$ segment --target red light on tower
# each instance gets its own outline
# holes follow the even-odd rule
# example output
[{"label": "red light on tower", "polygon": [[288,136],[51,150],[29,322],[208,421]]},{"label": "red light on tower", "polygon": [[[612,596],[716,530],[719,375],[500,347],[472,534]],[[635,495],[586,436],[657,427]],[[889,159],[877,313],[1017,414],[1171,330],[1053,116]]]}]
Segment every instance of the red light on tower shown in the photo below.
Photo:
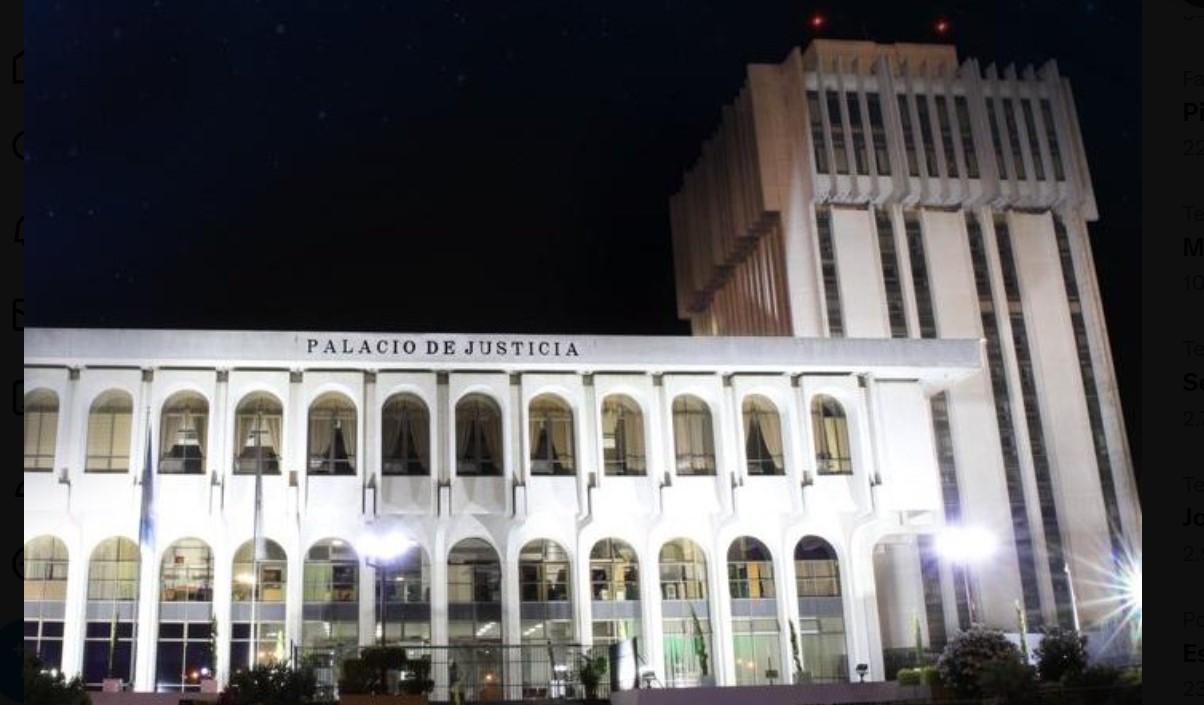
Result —
[{"label": "red light on tower", "polygon": [[825,27],[827,23],[826,17],[823,15],[818,13],[811,16],[809,23],[812,29],[818,31]]},{"label": "red light on tower", "polygon": [[939,18],[934,24],[934,29],[937,34],[943,36],[948,34],[952,28],[950,22],[944,18]]}]

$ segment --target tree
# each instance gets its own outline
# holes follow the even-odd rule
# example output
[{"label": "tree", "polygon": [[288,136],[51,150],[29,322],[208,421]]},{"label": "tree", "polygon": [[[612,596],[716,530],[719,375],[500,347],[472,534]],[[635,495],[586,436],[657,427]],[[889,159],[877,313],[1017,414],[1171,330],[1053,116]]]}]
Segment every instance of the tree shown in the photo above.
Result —
[{"label": "tree", "polygon": [[1087,667],[1087,636],[1074,630],[1056,626],[1043,629],[1043,636],[1039,645],[1034,652],[1037,662],[1037,667],[1040,680],[1044,682],[1059,682],[1064,680],[1077,678]]},{"label": "tree", "polygon": [[47,670],[42,662],[34,655],[23,651],[23,692],[25,705],[91,705],[91,700],[78,676],[68,681],[60,672]]},{"label": "tree", "polygon": [[937,665],[942,681],[958,695],[968,699],[982,696],[982,675],[988,667],[999,662],[1022,663],[1019,650],[1001,631],[978,626],[974,626],[967,630],[959,632],[946,646],[939,659]]}]

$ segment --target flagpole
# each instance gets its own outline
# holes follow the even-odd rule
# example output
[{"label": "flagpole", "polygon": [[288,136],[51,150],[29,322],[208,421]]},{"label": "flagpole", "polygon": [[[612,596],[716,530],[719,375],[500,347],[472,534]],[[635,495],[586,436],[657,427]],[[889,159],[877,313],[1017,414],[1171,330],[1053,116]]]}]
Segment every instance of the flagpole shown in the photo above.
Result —
[{"label": "flagpole", "polygon": [[[140,486],[140,509],[138,533],[139,559],[138,581],[135,595],[130,666],[132,673],[131,681],[137,676],[137,660],[141,655],[138,649],[140,639],[141,605],[144,598],[142,580],[143,570],[155,570],[154,560],[153,493],[152,437],[150,406],[146,406],[146,434],[144,464]],[[147,566],[146,555],[151,565]]]},{"label": "flagpole", "polygon": [[262,447],[261,443],[262,425],[262,412],[258,411],[256,418],[255,443],[256,471],[255,480],[253,528],[251,599],[251,632],[252,645],[249,651],[249,668],[255,668],[259,644],[257,612],[260,586],[260,574],[259,565],[262,548]]}]

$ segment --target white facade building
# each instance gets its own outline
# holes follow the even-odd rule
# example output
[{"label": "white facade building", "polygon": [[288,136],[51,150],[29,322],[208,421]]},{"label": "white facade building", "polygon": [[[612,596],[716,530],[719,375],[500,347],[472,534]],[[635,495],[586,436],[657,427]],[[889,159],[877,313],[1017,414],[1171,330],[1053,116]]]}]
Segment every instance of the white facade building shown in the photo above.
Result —
[{"label": "white facade building", "polygon": [[[377,642],[376,577],[361,549],[377,537],[411,548],[391,575],[409,580],[387,592],[390,642],[404,623],[407,643],[457,646],[562,643],[600,644],[639,635],[646,662],[669,684],[696,683],[702,673],[692,646],[694,616],[709,634],[709,666],[718,683],[764,682],[766,669],[789,672],[789,628],[796,625],[807,669],[816,680],[847,680],[851,664],[870,662],[880,674],[883,634],[911,626],[881,622],[880,603],[898,601],[927,621],[924,578],[910,545],[940,525],[940,480],[927,400],[982,369],[980,341],[612,338],[523,338],[30,329],[25,335],[25,464],[26,612],[33,648],[96,683],[116,625],[138,690],[186,688],[198,667],[216,668],[219,678],[250,659],[251,624],[261,633],[253,650],[280,657],[288,646],[341,652]],[[505,659],[481,667],[516,697],[540,677]],[[262,482],[261,534],[269,543],[254,571],[256,477]],[[153,540],[140,545],[143,489],[152,495]],[[898,564],[873,560],[876,551],[898,552]],[[202,664],[215,625],[217,655]]]},{"label": "white facade building", "polygon": [[680,316],[691,321],[695,335],[765,335],[859,339],[983,339],[988,360],[984,370],[931,399],[940,462],[945,521],[991,532],[1002,549],[990,563],[972,567],[979,621],[1003,627],[1014,625],[1017,599],[1027,611],[1030,627],[1053,623],[1103,629],[1117,611],[1115,577],[1141,550],[1141,517],[1087,229],[1097,212],[1071,90],[1052,61],[1038,69],[982,68],[972,59],[959,64],[954,47],[818,40],[779,65],[750,65],[747,82],[671,203]]},{"label": "white facade building", "polygon": [[[919,638],[930,648],[971,619],[1014,629],[1017,600],[1032,624],[1079,619],[1087,629],[1106,627],[1109,594],[1103,580],[1126,545],[1140,547],[1140,521],[1085,224],[1096,214],[1069,89],[1054,69],[983,73],[945,47],[818,42],[777,66],[750,66],[749,82],[672,203],[680,310],[700,338],[625,338],[27,329],[24,336],[26,647],[93,684],[112,674],[143,690],[194,690],[207,668],[221,681],[251,662],[325,653],[332,662],[380,639],[435,650],[436,698],[445,696],[452,678],[475,685],[469,697],[555,695],[554,676],[524,657],[530,650],[639,637],[641,657],[665,685],[784,682],[795,669],[814,681],[854,679],[857,663],[881,680]],[[1000,545],[995,558],[968,571],[939,559],[932,547],[947,524],[989,529]]]}]

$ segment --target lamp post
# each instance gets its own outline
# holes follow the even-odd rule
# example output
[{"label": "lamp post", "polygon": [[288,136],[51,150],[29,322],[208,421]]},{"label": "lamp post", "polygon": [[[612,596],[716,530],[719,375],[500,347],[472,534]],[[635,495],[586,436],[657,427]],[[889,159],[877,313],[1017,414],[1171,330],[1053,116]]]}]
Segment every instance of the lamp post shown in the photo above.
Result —
[{"label": "lamp post", "polygon": [[386,641],[387,622],[386,583],[388,568],[395,563],[407,552],[417,544],[400,532],[393,532],[388,534],[369,533],[363,537],[359,543],[360,550],[365,559],[365,564],[375,570],[378,584],[379,597],[378,602],[380,633],[378,645],[383,646]]},{"label": "lamp post", "polygon": [[950,526],[936,536],[936,549],[939,554],[953,563],[961,565],[964,591],[969,613],[970,626],[977,622],[977,618],[969,574],[970,567],[993,555],[995,548],[995,537],[988,531],[978,527]]}]

